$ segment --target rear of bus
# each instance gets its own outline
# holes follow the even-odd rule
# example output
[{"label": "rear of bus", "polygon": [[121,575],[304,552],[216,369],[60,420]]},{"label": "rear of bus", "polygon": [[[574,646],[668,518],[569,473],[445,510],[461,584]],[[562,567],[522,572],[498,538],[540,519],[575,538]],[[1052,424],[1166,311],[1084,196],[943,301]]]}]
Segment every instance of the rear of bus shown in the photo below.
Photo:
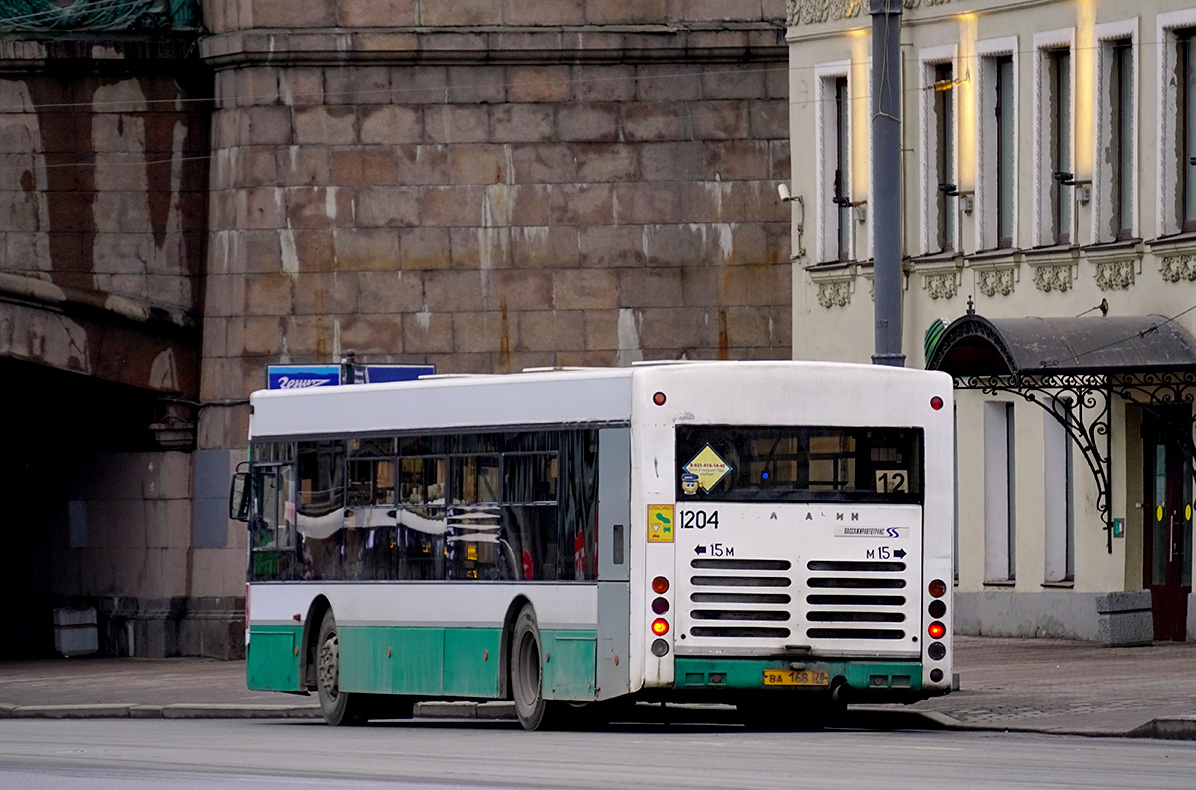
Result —
[{"label": "rear of bus", "polygon": [[633,511],[644,518],[632,595],[632,643],[642,646],[643,689],[658,689],[670,698],[722,699],[775,725],[786,717],[821,716],[848,701],[913,701],[951,689],[951,597],[954,499],[952,381],[944,374],[884,367],[814,363],[743,363],[736,365],[663,366],[639,371],[633,383],[633,491]]}]

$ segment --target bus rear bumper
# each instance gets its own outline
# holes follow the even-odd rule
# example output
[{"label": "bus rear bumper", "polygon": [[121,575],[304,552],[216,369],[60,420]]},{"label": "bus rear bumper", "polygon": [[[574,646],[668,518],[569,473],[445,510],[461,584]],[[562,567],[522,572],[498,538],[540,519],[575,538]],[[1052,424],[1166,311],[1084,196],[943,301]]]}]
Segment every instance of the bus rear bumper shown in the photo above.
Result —
[{"label": "bus rear bumper", "polygon": [[727,658],[710,659],[677,657],[673,690],[683,696],[692,697],[707,695],[719,697],[745,693],[829,693],[836,690],[843,698],[852,702],[909,702],[946,693],[951,689],[922,685],[923,665],[916,661],[820,660],[791,661],[771,659]]}]

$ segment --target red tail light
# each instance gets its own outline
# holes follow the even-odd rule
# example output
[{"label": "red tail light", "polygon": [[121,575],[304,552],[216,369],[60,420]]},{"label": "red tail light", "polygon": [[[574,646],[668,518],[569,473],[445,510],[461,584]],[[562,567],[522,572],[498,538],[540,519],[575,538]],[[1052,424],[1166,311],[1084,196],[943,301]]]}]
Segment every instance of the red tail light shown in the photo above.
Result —
[{"label": "red tail light", "polygon": [[669,629],[669,622],[663,618],[658,618],[652,622],[651,628],[654,634],[658,636],[662,636],[668,633]]},{"label": "red tail light", "polygon": [[670,586],[669,580],[665,577],[659,576],[653,579],[652,584],[652,591],[659,595],[663,594],[669,590]]},{"label": "red tail light", "polygon": [[945,626],[942,622],[934,621],[928,626],[927,633],[933,639],[937,640],[943,638],[946,632]]}]

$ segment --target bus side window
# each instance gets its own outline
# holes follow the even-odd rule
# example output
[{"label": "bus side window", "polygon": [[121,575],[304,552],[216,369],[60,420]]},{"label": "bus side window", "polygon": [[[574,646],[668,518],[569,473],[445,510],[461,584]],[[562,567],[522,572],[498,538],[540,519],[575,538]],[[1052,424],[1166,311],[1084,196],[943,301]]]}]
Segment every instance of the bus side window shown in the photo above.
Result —
[{"label": "bus side window", "polygon": [[407,456],[400,459],[398,487],[399,501],[396,506],[396,577],[401,580],[444,580],[446,514],[444,490],[447,458],[443,456]]},{"label": "bus side window", "polygon": [[339,580],[344,578],[344,534],[345,452],[343,442],[335,441],[299,442],[297,454],[298,470],[297,525],[303,577],[318,580]]}]

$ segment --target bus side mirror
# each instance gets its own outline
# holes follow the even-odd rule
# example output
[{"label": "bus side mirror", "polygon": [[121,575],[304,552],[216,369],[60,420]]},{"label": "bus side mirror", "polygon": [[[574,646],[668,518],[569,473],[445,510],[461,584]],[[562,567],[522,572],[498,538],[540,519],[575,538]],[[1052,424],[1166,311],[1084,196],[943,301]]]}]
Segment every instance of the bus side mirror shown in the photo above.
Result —
[{"label": "bus side mirror", "polygon": [[234,473],[231,483],[229,499],[229,518],[248,523],[249,499],[249,472],[238,471]]}]

